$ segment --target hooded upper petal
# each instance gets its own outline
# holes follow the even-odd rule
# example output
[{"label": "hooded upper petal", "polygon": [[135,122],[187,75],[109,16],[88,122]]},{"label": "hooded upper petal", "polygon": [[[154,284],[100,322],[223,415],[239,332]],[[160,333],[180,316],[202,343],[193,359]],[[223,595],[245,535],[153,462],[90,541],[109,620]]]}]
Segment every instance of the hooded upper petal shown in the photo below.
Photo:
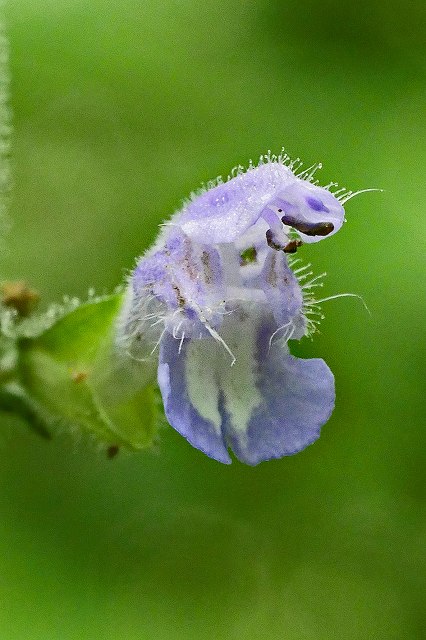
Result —
[{"label": "hooded upper petal", "polygon": [[281,190],[288,184],[295,179],[294,175],[288,167],[278,162],[270,162],[258,166],[236,176],[227,182],[220,184],[197,196],[174,216],[174,222],[179,225],[186,234],[198,242],[221,243],[233,242],[258,220],[266,204]]},{"label": "hooded upper petal", "polygon": [[344,209],[338,199],[329,191],[312,183],[309,179],[298,179],[290,168],[279,162],[267,162],[237,175],[231,179],[212,188],[195,197],[179,212],[175,214],[174,221],[187,235],[198,242],[212,244],[235,242],[263,216],[270,225],[269,245],[281,248],[285,247],[289,239],[285,229],[291,226],[298,231],[303,242],[311,243],[338,232],[344,221]]}]

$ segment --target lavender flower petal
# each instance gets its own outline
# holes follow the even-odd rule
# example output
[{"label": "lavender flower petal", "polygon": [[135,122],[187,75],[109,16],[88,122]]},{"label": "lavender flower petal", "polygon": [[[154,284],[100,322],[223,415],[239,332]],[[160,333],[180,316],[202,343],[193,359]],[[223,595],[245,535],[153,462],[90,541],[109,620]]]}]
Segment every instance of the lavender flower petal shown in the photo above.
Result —
[{"label": "lavender flower petal", "polygon": [[[169,334],[165,334],[161,344],[158,374],[158,382],[162,395],[166,417],[171,425],[195,447],[213,459],[226,464],[230,464],[231,460],[224,442],[221,426],[221,418],[218,407],[219,403],[219,389],[212,373],[209,362],[204,362],[198,373],[194,372],[194,384],[200,382],[196,402],[189,395],[190,391],[187,378],[186,364],[189,341],[185,341],[179,354],[179,342]],[[198,344],[209,343],[209,339],[198,341]]]},{"label": "lavender flower petal", "polygon": [[227,446],[231,447],[239,459],[252,466],[264,460],[294,454],[319,438],[320,429],[332,412],[334,404],[334,378],[326,364],[320,359],[300,360],[291,356],[285,346],[275,344],[270,350],[269,337],[275,325],[271,317],[267,319],[256,314],[256,320],[241,313],[236,324],[228,322],[223,333],[237,358],[235,366],[231,368],[228,356],[212,338],[186,341],[179,352],[179,343],[169,335],[164,337],[161,347],[158,379],[163,398],[167,418],[172,426],[194,446],[218,461],[230,463]]},{"label": "lavender flower petal", "polygon": [[275,210],[281,217],[283,223],[299,232],[301,238],[304,243],[312,243],[335,234],[342,227],[344,220],[344,210],[342,205],[332,193],[325,189],[302,180],[298,180],[290,184],[280,192],[274,202]]},{"label": "lavender flower petal", "polygon": [[261,272],[258,280],[260,288],[265,292],[267,302],[273,313],[278,326],[289,325],[301,315],[303,304],[303,298],[301,289],[297,279],[291,270],[288,264],[287,259],[284,253],[275,251],[269,251],[267,255]]},{"label": "lavender flower petal", "polygon": [[202,243],[229,243],[235,240],[258,220],[266,204],[280,191],[291,182],[295,180],[294,174],[283,164],[270,162],[252,169],[195,197],[175,218],[175,222],[180,225],[184,232],[193,239]]},{"label": "lavender flower petal", "polygon": [[262,398],[261,402],[253,411],[248,422],[245,437],[236,429],[228,413],[223,426],[228,442],[239,459],[249,465],[255,465],[262,461],[295,454],[314,442],[319,436],[322,425],[326,423],[333,411],[335,399],[334,376],[326,364],[322,359],[303,360],[292,356],[279,344],[269,347],[269,331],[264,327],[259,330],[257,349],[257,388]]},{"label": "lavender flower petal", "polygon": [[315,332],[321,314],[314,293],[319,284],[303,264],[292,270],[296,262],[290,262],[286,254],[295,252],[302,244],[316,242],[337,232],[345,220],[343,207],[337,196],[311,182],[317,166],[295,175],[292,162],[287,167],[285,158],[267,156],[257,168],[253,166],[224,183],[220,181],[192,199],[165,224],[154,247],[140,259],[131,279],[123,313],[119,323],[118,340],[129,353],[140,359],[150,359],[159,348],[158,380],[168,420],[192,445],[220,462],[230,464],[229,448],[245,463],[255,465],[262,461],[296,453],[317,439],[334,406],[334,376],[321,359],[301,360],[290,355],[287,342]]}]

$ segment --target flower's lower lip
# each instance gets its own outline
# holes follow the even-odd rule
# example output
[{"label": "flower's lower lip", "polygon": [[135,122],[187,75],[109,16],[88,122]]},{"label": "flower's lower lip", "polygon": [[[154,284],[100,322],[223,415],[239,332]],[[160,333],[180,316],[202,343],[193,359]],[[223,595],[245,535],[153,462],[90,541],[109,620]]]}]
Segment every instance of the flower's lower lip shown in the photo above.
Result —
[{"label": "flower's lower lip", "polygon": [[265,315],[259,310],[254,310],[254,314],[241,314],[227,320],[223,335],[237,357],[235,368],[231,367],[222,349],[210,338],[200,341],[188,340],[181,346],[167,333],[160,347],[158,380],[164,399],[166,415],[171,425],[193,445],[211,457],[225,464],[232,462],[227,450],[229,446],[241,461],[253,465],[268,459],[291,455],[303,449],[319,437],[321,427],[329,417],[334,405],[334,377],[324,361],[317,358],[309,360],[299,359],[290,355],[288,347],[279,341],[271,347],[271,332],[276,325],[272,315]]}]

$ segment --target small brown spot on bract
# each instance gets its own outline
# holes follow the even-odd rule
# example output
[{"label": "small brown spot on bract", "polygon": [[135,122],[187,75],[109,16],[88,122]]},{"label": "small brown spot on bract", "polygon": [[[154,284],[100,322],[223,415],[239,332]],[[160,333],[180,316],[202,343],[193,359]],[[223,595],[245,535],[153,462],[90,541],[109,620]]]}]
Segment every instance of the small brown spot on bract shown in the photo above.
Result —
[{"label": "small brown spot on bract", "polygon": [[84,382],[87,378],[88,376],[88,372],[86,371],[80,370],[76,370],[71,373],[71,377],[73,381],[73,382],[78,383]]},{"label": "small brown spot on bract", "polygon": [[110,459],[112,459],[116,457],[119,452],[119,446],[117,445],[112,445],[107,448],[107,457]]}]

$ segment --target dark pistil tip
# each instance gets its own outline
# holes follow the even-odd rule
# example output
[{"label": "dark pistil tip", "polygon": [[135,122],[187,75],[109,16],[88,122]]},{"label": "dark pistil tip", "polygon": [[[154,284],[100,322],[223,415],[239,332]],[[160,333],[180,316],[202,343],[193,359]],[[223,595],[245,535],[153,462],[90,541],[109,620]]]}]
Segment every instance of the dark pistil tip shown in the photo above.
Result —
[{"label": "dark pistil tip", "polygon": [[297,239],[292,239],[282,250],[286,253],[295,253],[297,252],[297,248],[301,246],[303,244],[301,240]]}]

